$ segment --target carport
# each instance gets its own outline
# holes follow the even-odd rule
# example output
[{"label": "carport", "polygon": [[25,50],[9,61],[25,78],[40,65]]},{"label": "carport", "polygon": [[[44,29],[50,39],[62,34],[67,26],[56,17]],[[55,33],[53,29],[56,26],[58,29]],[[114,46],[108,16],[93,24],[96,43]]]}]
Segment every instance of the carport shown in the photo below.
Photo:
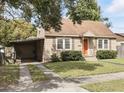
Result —
[{"label": "carport", "polygon": [[21,62],[31,62],[42,61],[44,44],[44,39],[38,38],[32,38],[34,39],[19,40],[11,42],[11,43],[14,47],[15,51],[15,59],[17,60],[21,60]]}]

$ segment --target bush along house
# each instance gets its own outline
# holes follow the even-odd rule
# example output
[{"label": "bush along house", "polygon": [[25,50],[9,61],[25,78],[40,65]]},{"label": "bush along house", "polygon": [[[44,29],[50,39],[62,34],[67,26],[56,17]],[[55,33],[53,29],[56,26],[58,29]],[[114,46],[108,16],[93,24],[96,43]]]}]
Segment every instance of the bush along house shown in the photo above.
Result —
[{"label": "bush along house", "polygon": [[[22,41],[18,41],[13,42],[14,47],[15,47],[17,58],[24,59],[32,59],[45,62],[50,61],[51,57],[51,55],[56,53],[58,56],[63,51],[70,51],[68,50],[75,51],[81,51],[82,54],[85,59],[96,59],[96,52],[99,50],[116,50],[116,38],[114,33],[101,22],[95,21],[82,21],[82,24],[73,24],[73,22],[71,20],[67,19],[63,19],[62,22],[61,31],[57,32],[53,29],[52,29],[49,31],[45,31],[42,29],[38,29],[37,33],[37,37],[34,39],[29,39]],[[24,55],[26,56],[23,56]]]}]

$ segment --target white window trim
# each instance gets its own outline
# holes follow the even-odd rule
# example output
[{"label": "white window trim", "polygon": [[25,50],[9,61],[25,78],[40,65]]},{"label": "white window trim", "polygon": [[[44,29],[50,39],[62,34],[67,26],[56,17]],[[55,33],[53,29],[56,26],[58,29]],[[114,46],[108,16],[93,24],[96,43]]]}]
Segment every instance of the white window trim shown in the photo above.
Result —
[{"label": "white window trim", "polygon": [[[109,50],[109,39],[105,39],[99,38],[101,39],[97,39],[97,49],[100,50]],[[104,41],[107,40],[108,42],[108,48],[104,48],[105,44],[104,46]],[[99,40],[102,40],[102,48],[99,48]]]},{"label": "white window trim", "polygon": [[[56,38],[56,50],[72,50],[72,38]],[[62,39],[63,41],[63,49],[58,49],[58,44],[57,43],[58,39]],[[65,49],[65,39],[69,39],[70,41],[70,49]]]},{"label": "white window trim", "polygon": [[[63,38],[56,38],[56,50],[64,50],[62,49],[58,49],[58,39],[62,39],[63,41]],[[64,42],[62,43],[64,44]],[[63,46],[64,49],[64,45]]]},{"label": "white window trim", "polygon": [[[104,48],[103,43],[103,39],[98,39],[97,42],[97,48],[98,50],[102,50]],[[99,48],[99,40],[102,40],[102,48]]]}]

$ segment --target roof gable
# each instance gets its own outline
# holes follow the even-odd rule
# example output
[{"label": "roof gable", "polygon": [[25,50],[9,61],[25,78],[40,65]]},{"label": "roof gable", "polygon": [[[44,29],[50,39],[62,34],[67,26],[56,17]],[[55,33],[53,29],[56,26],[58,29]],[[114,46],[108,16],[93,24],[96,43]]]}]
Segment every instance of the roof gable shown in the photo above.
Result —
[{"label": "roof gable", "polygon": [[88,31],[86,32],[84,32],[83,35],[85,37],[95,37],[95,36],[92,32]]}]

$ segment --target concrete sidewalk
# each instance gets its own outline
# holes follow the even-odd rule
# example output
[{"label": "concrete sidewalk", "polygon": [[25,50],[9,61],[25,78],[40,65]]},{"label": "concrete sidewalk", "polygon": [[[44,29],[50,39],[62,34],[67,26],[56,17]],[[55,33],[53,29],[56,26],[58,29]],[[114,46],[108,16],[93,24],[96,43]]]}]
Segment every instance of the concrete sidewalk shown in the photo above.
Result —
[{"label": "concrete sidewalk", "polygon": [[20,77],[19,84],[17,86],[13,86],[9,87],[10,88],[2,91],[17,92],[40,92],[38,91],[45,92],[87,92],[89,91],[80,87],[81,84],[85,84],[101,82],[106,81],[120,79],[124,79],[124,72],[113,73],[97,75],[87,76],[83,76],[76,78],[68,78],[64,79],[59,76],[59,75],[55,73],[51,70],[50,70],[45,67],[40,63],[36,63],[33,65],[36,65],[40,70],[44,72],[44,73],[49,79],[49,80],[33,83],[31,77],[30,73],[27,66],[29,64],[21,64],[20,67]]},{"label": "concrete sidewalk", "polygon": [[67,81],[63,79],[58,75],[52,71],[48,69],[41,64],[36,66],[40,69],[42,69],[40,70],[44,72],[44,73],[50,80],[47,85],[42,91],[49,92],[88,92],[88,90],[86,90],[80,87],[80,85],[78,83]]},{"label": "concrete sidewalk", "polygon": [[114,73],[104,74],[98,75],[84,76],[76,78],[68,78],[68,80],[79,83],[82,84],[80,83],[85,84],[94,83],[106,81],[115,80],[120,79],[124,79],[124,72],[117,72],[119,73]]},{"label": "concrete sidewalk", "polygon": [[24,92],[22,91],[26,92],[24,91],[28,92],[32,92],[32,88],[35,87],[33,85],[33,81],[32,81],[30,73],[27,66],[26,65],[22,65],[22,63],[19,67],[20,71],[20,75],[19,73],[20,77],[18,83],[19,84],[13,85],[9,85],[6,89],[0,90],[2,92]]},{"label": "concrete sidewalk", "polygon": [[30,73],[27,67],[28,63],[24,63],[26,64],[21,64],[20,67],[20,75],[19,84],[16,86],[11,86],[7,89],[2,91],[15,92],[41,92],[39,91],[44,92],[88,92],[88,91],[82,88],[81,88],[79,83],[77,83],[70,81],[66,81],[63,79],[57,74],[43,66],[41,63],[36,63],[32,65],[36,65],[40,70],[44,72],[44,73],[49,79],[49,80],[38,82],[33,83],[31,77]]}]

